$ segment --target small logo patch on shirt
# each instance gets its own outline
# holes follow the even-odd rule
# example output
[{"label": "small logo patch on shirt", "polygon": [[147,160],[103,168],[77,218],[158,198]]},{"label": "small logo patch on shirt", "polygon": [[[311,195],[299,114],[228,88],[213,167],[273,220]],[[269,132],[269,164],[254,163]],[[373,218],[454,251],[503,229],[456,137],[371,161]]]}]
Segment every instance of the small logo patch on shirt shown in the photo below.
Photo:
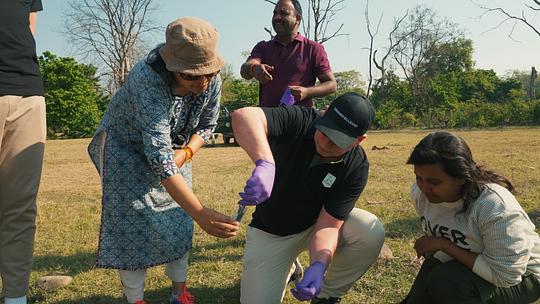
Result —
[{"label": "small logo patch on shirt", "polygon": [[332,186],[336,179],[336,177],[330,173],[327,173],[327,174],[324,179],[323,178],[322,185],[326,188],[330,188]]}]

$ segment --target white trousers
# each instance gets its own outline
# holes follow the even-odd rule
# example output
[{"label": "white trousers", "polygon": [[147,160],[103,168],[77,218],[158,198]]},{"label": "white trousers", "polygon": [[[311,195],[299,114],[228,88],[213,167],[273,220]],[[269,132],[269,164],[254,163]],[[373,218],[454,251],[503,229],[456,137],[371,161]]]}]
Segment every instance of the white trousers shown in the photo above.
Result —
[{"label": "white trousers", "polygon": [[[124,294],[129,304],[130,303],[135,303],[136,301],[143,300],[144,296],[144,288],[147,269],[140,270],[133,271],[125,270],[118,270],[123,287]],[[182,258],[173,262],[166,264],[165,273],[173,282],[185,282],[187,274],[189,253],[188,251]]]},{"label": "white trousers", "polygon": [[[281,303],[286,290],[286,286],[292,265],[299,254],[308,249],[313,233],[313,226],[297,234],[286,236],[274,235],[252,227],[248,226],[243,265],[243,270],[241,284],[241,297],[240,302],[244,304],[274,304]],[[382,224],[376,216],[364,210],[354,208],[344,223],[341,229],[337,249],[325,275],[324,286],[318,297],[323,298],[343,296],[353,285],[375,262],[383,245],[385,232]]]}]

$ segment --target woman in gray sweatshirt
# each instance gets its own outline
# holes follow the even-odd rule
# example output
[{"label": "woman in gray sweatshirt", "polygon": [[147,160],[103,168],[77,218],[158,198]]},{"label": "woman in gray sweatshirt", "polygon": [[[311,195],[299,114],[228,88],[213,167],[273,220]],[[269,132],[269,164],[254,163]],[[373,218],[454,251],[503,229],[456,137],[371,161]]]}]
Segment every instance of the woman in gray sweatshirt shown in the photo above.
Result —
[{"label": "woman in gray sweatshirt", "polygon": [[407,163],[413,165],[416,179],[411,191],[413,203],[420,218],[424,234],[415,243],[414,247],[418,255],[426,258],[407,297],[402,303],[413,304],[428,303],[532,303],[540,298],[540,239],[531,220],[512,194],[513,186],[507,178],[485,169],[474,162],[471,151],[465,141],[459,137],[447,132],[436,132],[428,135],[414,148]]}]

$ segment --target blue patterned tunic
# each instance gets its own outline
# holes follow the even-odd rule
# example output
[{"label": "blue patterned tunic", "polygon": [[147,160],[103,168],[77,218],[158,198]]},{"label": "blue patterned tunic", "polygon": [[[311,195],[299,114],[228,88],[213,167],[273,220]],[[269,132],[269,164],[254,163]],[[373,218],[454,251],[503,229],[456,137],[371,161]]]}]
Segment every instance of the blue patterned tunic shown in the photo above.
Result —
[{"label": "blue patterned tunic", "polygon": [[213,78],[207,90],[199,95],[174,96],[172,75],[165,69],[161,58],[155,48],[146,58],[135,65],[121,88],[113,97],[88,149],[91,159],[101,175],[103,192],[101,224],[97,263],[97,267],[136,270],[170,262],[180,258],[192,248],[193,222],[189,215],[172,199],[160,182],[172,175],[181,174],[191,187],[191,164],[187,163],[181,169],[175,165],[173,145],[181,145],[194,134],[198,134],[208,142],[217,123],[221,85],[219,76]]}]

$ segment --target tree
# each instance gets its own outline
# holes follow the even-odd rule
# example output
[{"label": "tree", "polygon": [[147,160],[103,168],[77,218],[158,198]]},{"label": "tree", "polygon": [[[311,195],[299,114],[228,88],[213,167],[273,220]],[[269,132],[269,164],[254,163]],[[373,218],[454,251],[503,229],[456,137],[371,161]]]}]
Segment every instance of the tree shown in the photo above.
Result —
[{"label": "tree", "polygon": [[[310,39],[322,44],[333,38],[348,35],[344,33],[340,33],[344,25],[342,22],[336,29],[332,30],[329,29],[330,24],[336,21],[336,16],[340,11],[344,9],[344,4],[345,0],[307,0],[309,9],[303,13],[302,20],[302,25],[305,36]],[[268,0],[263,0],[275,5],[278,1]],[[273,37],[272,31],[267,28],[264,29]]]},{"label": "tree", "polygon": [[[369,51],[368,62],[369,73],[368,78],[368,82],[366,96],[370,96],[372,85],[378,86],[379,88],[384,90],[386,86],[384,85],[387,69],[386,64],[387,60],[392,53],[395,47],[400,44],[401,40],[405,39],[407,35],[401,35],[397,41],[394,41],[394,33],[400,28],[402,23],[408,15],[408,10],[400,19],[394,19],[393,29],[388,34],[389,45],[387,47],[385,52],[379,62],[376,56],[378,51],[374,45],[375,38],[378,34],[383,15],[382,12],[377,23],[375,30],[371,29],[371,23],[369,15],[369,0],[367,0],[365,8],[365,18],[367,31],[370,38],[368,50]],[[373,71],[373,66],[374,64],[379,71],[381,76],[378,79],[374,80]],[[383,103],[385,99],[385,91],[379,91],[379,96],[382,100]]]},{"label": "tree", "polygon": [[532,67],[530,72],[528,71],[523,71],[515,70],[508,72],[505,76],[505,78],[512,78],[517,80],[522,83],[526,94],[529,100],[536,99],[537,92],[540,92],[540,80],[537,79],[537,74],[535,67]]},{"label": "tree", "polygon": [[463,34],[458,25],[447,19],[440,18],[435,12],[428,8],[417,6],[408,16],[407,20],[401,24],[400,28],[394,32],[394,41],[401,41],[394,48],[392,54],[394,60],[399,67],[406,80],[409,85],[412,96],[411,103],[412,101],[411,110],[415,115],[425,117],[425,122],[429,125],[434,122],[436,115],[444,112],[437,113],[435,110],[437,107],[437,100],[430,89],[434,74],[432,67],[433,61],[436,60],[438,55],[444,55],[439,51],[455,44],[460,45]]},{"label": "tree", "polygon": [[99,79],[96,75],[97,68],[94,66],[77,63],[74,58],[66,57],[58,57],[50,52],[46,51],[38,59],[45,87],[45,98],[47,102],[47,121],[48,135],[53,137],[57,136],[61,136],[69,138],[76,138],[92,136],[99,122],[108,101],[106,97],[103,93],[99,84]]},{"label": "tree", "polygon": [[377,110],[384,106],[387,101],[392,101],[394,105],[400,109],[405,112],[410,112],[411,98],[411,94],[407,82],[402,80],[392,71],[389,71],[383,81],[377,83],[373,88],[373,92],[370,99],[374,106],[376,110]]},{"label": "tree", "polygon": [[222,92],[222,106],[228,107],[231,110],[247,106],[257,106],[259,97],[258,92],[258,82],[254,80],[237,79],[233,79],[228,82],[224,84]]},{"label": "tree", "polygon": [[78,47],[78,51],[81,55],[93,58],[103,66],[105,74],[108,78],[111,94],[123,84],[125,78],[134,64],[143,54],[143,34],[152,32],[157,29],[149,18],[154,9],[152,5],[152,0],[71,0],[69,9],[65,17],[65,34],[74,45]]},{"label": "tree", "polygon": [[335,93],[323,97],[319,97],[315,99],[316,107],[322,109],[331,104],[334,99],[343,94],[349,92],[354,92],[366,97],[365,82],[362,78],[362,76],[359,71],[353,70],[348,71],[336,72],[334,74],[336,81],[337,85],[337,89]]},{"label": "tree", "polygon": [[[494,30],[499,28],[507,23],[511,23],[512,26],[508,35],[510,38],[514,40],[513,35],[516,26],[520,24],[531,30],[538,35],[540,39],[540,25],[533,23],[538,22],[536,16],[538,11],[540,11],[540,0],[531,0],[527,2],[533,1],[533,3],[529,5],[524,3],[524,5],[530,12],[526,12],[524,8],[519,15],[513,14],[506,9],[502,7],[493,7],[482,5],[477,3],[475,4],[484,11],[480,17],[481,19],[485,14],[496,13],[500,14],[505,17],[501,22],[489,30]],[[528,17],[528,14],[533,15]]]},{"label": "tree", "polygon": [[503,103],[518,99],[524,100],[526,94],[524,89],[524,85],[517,75],[514,75],[500,79],[493,70],[476,69],[462,75],[461,80],[461,97],[463,102],[474,101],[478,101],[492,103]]},{"label": "tree", "polygon": [[353,70],[348,70],[350,71],[336,72],[334,75],[336,80],[337,86],[337,90],[338,94],[342,94],[348,92],[354,91],[355,92],[362,93],[362,95],[365,95],[365,83],[362,79],[360,72]]}]

